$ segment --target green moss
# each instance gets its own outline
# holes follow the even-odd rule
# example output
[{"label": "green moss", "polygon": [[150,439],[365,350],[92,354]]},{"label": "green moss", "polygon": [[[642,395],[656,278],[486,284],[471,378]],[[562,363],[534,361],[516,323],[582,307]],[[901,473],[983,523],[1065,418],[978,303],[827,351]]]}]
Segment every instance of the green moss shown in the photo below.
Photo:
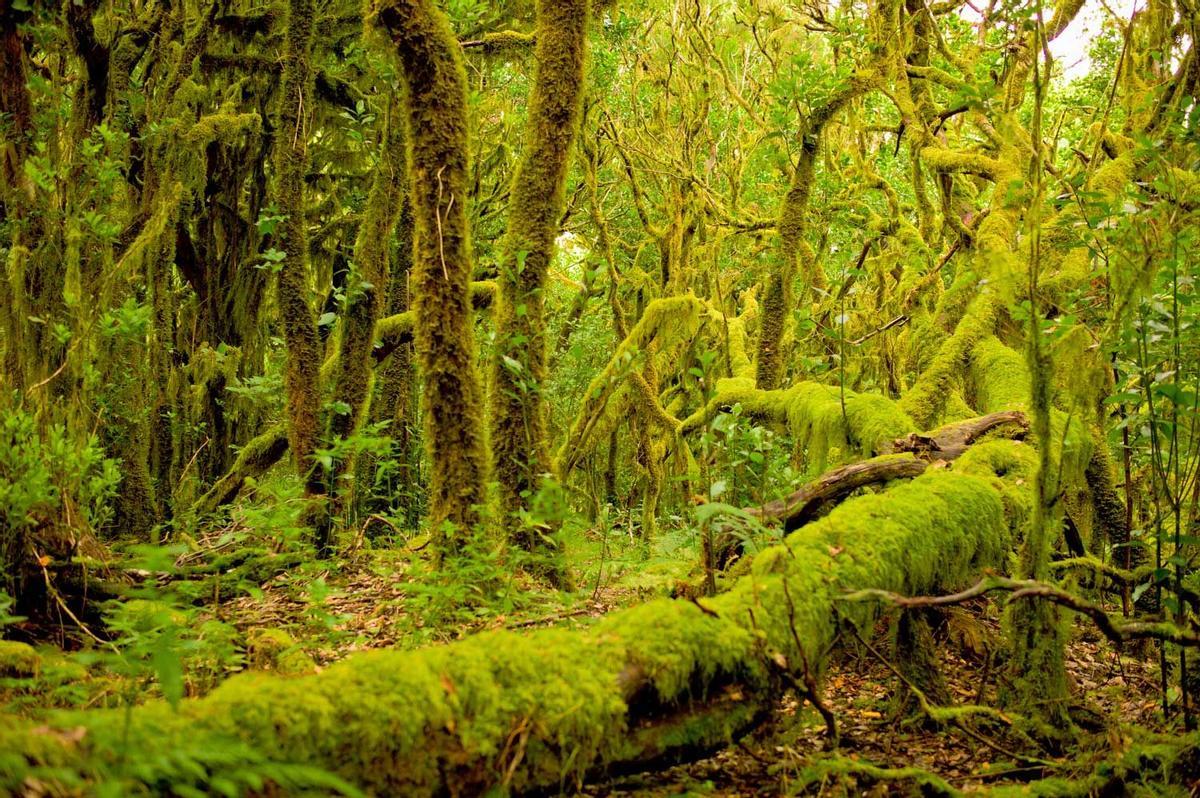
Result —
[{"label": "green moss", "polygon": [[297,675],[314,671],[316,666],[311,657],[301,649],[292,636],[279,628],[254,628],[248,635],[246,645],[247,662],[252,667],[271,670],[284,675]]},{"label": "green moss", "polygon": [[933,359],[910,388],[901,397],[900,406],[923,430],[932,427],[943,417],[945,399],[955,381],[963,371],[976,344],[984,338],[992,335],[995,329],[1000,305],[997,296],[991,291],[985,291],[973,300],[951,335],[944,339]]},{"label": "green moss", "polygon": [[[993,336],[988,336],[977,342],[971,352],[968,375],[974,408],[981,414],[1013,410],[1028,411],[1030,406],[1030,392],[1031,378],[1026,358]],[[1055,472],[1060,461],[1063,465],[1062,474],[1065,488],[1084,485],[1084,475],[1095,446],[1094,435],[1077,415],[1051,407],[1048,443]]]},{"label": "green moss", "polygon": [[201,513],[211,512],[236,497],[246,480],[260,476],[281,459],[288,449],[289,439],[287,427],[279,423],[247,442],[240,450],[236,459],[229,471],[213,484],[211,488],[194,503],[194,511]]},{"label": "green moss", "polygon": [[920,157],[923,164],[936,172],[949,173],[965,173],[987,178],[994,178],[1001,168],[1000,163],[994,158],[983,154],[949,149],[940,147],[925,147],[920,152]]},{"label": "green moss", "polygon": [[[731,736],[778,695],[764,656],[799,667],[798,638],[810,663],[819,671],[835,634],[834,607],[867,630],[877,611],[872,603],[839,603],[842,592],[866,587],[920,594],[958,587],[982,567],[998,565],[1010,544],[1002,502],[990,479],[942,471],[928,474],[886,492],[853,499],[760,555],[731,591],[704,604],[661,600],[610,615],[588,631],[488,632],[451,645],[411,652],[379,651],[357,654],[316,674],[288,679],[253,673],[234,677],[205,698],[183,702],[178,713],[157,702],[125,712],[63,713],[37,732],[21,722],[0,724],[0,789],[11,789],[31,773],[53,772],[52,784],[124,777],[126,790],[208,785],[214,777],[265,771],[280,774],[284,764],[323,768],[374,794],[479,794],[497,786],[516,791],[565,788],[601,764],[643,759],[688,745],[715,744]],[[739,700],[723,714],[695,702],[718,696],[723,685],[735,686]],[[132,750],[157,752],[131,762],[120,756],[123,739]],[[62,732],[82,727],[82,739]]]},{"label": "green moss", "polygon": [[0,677],[13,678],[11,677],[24,678],[37,676],[41,665],[41,656],[29,645],[14,641],[0,640]]},{"label": "green moss", "polygon": [[318,413],[321,400],[319,373],[322,358],[315,318],[310,300],[312,291],[308,260],[305,177],[308,169],[308,126],[311,113],[313,72],[311,64],[314,9],[313,0],[290,0],[285,33],[285,45],[277,114],[275,203],[284,219],[277,230],[275,247],[285,255],[278,273],[277,303],[286,346],[287,362],[284,377],[287,405],[289,442],[298,473],[306,482],[309,494],[320,492],[318,477],[311,458],[318,439]]},{"label": "green moss", "polygon": [[[381,142],[379,158],[356,239],[353,259],[354,269],[337,330],[332,395],[332,402],[346,410],[329,414],[325,437],[327,445],[334,445],[355,433],[367,415],[373,375],[372,355],[377,333],[377,326],[388,284],[391,242],[405,197],[406,145],[399,103],[394,99],[388,112]],[[317,526],[315,541],[319,551],[324,552],[333,544],[333,518],[342,516],[346,492],[341,489],[344,477],[353,473],[353,457],[335,459],[326,469],[325,489],[332,496]]]},{"label": "green moss", "polygon": [[[378,320],[375,326],[376,359],[381,359],[401,345],[412,341],[416,320],[415,311],[407,310],[401,312],[393,313]],[[498,289],[495,281],[487,280],[470,282],[470,296],[472,307],[476,309],[486,308],[492,305]],[[337,364],[330,358],[323,367],[322,374],[333,374]]]},{"label": "green moss", "polygon": [[674,355],[694,337],[699,328],[703,305],[694,295],[658,299],[648,304],[639,321],[619,345],[606,365],[590,382],[580,408],[556,457],[555,470],[560,479],[567,477],[578,463],[602,442],[607,442],[610,431],[625,420],[625,414],[634,403],[634,391],[630,378],[655,362],[669,363]]},{"label": "green moss", "polygon": [[989,413],[1011,410],[1022,410],[1028,407],[1030,379],[1028,366],[1024,357],[1013,349],[1003,344],[995,336],[987,336],[976,343],[972,351],[968,376],[971,388],[971,404],[981,413]]},{"label": "green moss", "polygon": [[788,430],[799,453],[807,457],[809,473],[821,473],[831,464],[839,463],[855,455],[873,456],[884,452],[893,440],[917,429],[913,421],[896,402],[877,394],[860,393],[814,382],[801,382],[785,390],[764,391],[755,388],[749,378],[718,380],[716,395],[705,406],[681,422],[681,432],[690,433],[707,423],[719,412],[739,404],[745,417],[764,423],[777,425]]},{"label": "green moss", "polygon": [[[1112,546],[1126,545],[1130,544],[1130,532],[1124,499],[1118,490],[1114,466],[1109,448],[1099,434],[1085,470],[1085,478],[1089,493],[1092,508],[1093,530],[1100,535],[1105,542]],[[1131,552],[1130,558],[1135,559]]]},{"label": "green moss", "polygon": [[1031,446],[1019,441],[1009,440],[990,440],[974,444],[953,463],[953,470],[959,473],[995,477],[1003,498],[1010,528],[1021,529],[1027,520],[1032,509],[1032,495],[1029,489],[1035,479],[1037,471],[1037,451]]},{"label": "green moss", "polygon": [[228,141],[237,136],[248,133],[257,134],[261,129],[262,119],[257,113],[238,113],[223,112],[204,116],[187,130],[183,137],[189,146],[201,148],[214,141]]},{"label": "green moss", "polygon": [[[566,174],[581,114],[589,0],[538,0],[535,67],[521,160],[514,176],[508,210],[508,223],[499,261],[499,301],[494,315],[496,335],[490,391],[493,472],[498,484],[501,513],[510,518],[526,508],[551,470],[547,433],[547,410],[542,388],[547,376],[547,350],[544,293],[565,200]],[[542,536],[532,536],[519,524],[513,540],[524,549],[533,549]]]},{"label": "green moss", "polygon": [[847,103],[874,87],[880,76],[871,70],[862,70],[853,75],[801,121],[797,137],[801,144],[797,165],[791,176],[790,184],[780,206],[776,228],[778,235],[778,260],[768,278],[763,297],[756,364],[756,386],[765,390],[779,388],[784,372],[783,345],[790,317],[795,308],[794,285],[798,276],[805,280],[802,298],[806,298],[811,290],[824,288],[824,275],[817,266],[815,255],[805,239],[808,225],[808,208],[824,127]]},{"label": "green moss", "polygon": [[814,473],[823,472],[828,464],[853,455],[873,456],[884,452],[892,440],[916,429],[914,423],[896,402],[877,394],[858,393],[816,383],[800,383],[787,391],[782,399],[785,404],[788,427],[798,448],[803,443],[809,462],[809,470]]},{"label": "green moss", "polygon": [[[414,349],[423,378],[422,401],[426,444],[431,465],[429,514],[432,527],[440,536],[444,521],[461,528],[474,527],[480,520],[489,472],[481,379],[477,372],[469,289],[473,264],[466,210],[469,184],[468,154],[467,83],[461,48],[445,16],[431,0],[387,0],[371,11],[371,21],[386,30],[396,49],[407,94],[407,127],[409,139],[409,195],[413,210],[414,252],[411,285],[415,322]],[[453,539],[442,541],[454,548]]]}]

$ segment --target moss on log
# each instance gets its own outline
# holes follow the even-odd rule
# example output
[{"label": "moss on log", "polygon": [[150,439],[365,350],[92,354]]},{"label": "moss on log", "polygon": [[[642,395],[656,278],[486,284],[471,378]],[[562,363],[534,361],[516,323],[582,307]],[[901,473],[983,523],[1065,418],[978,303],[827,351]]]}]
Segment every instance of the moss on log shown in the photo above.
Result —
[{"label": "moss on log", "polygon": [[223,779],[233,793],[259,792],[263,780],[295,780],[325,772],[372,793],[413,795],[478,794],[497,787],[514,793],[565,788],[591,775],[713,750],[754,725],[768,711],[780,687],[781,668],[802,673],[798,663],[808,662],[819,677],[840,616],[867,628],[876,610],[863,602],[834,608],[845,591],[869,587],[916,595],[956,587],[983,566],[998,564],[1009,549],[1009,529],[997,479],[942,470],[926,474],[886,492],[854,499],[757,556],[750,571],[727,592],[703,605],[663,599],[613,614],[586,631],[489,632],[451,645],[410,652],[387,650],[359,654],[315,674],[292,678],[255,674],[234,677],[204,699],[183,701],[177,710],[157,701],[131,710],[63,713],[38,726],[10,719],[0,724],[0,791],[19,789],[26,779],[64,785],[115,782],[128,794],[178,791]]},{"label": "moss on log", "polygon": [[784,428],[791,434],[797,451],[807,461],[807,474],[820,475],[830,466],[839,464],[854,456],[871,457],[888,452],[894,439],[917,430],[913,421],[895,401],[877,394],[856,392],[814,382],[799,382],[787,389],[763,390],[756,388],[751,380],[735,378],[718,381],[716,394],[706,405],[682,421],[681,432],[686,434],[699,430],[718,413],[739,404],[747,417]]}]

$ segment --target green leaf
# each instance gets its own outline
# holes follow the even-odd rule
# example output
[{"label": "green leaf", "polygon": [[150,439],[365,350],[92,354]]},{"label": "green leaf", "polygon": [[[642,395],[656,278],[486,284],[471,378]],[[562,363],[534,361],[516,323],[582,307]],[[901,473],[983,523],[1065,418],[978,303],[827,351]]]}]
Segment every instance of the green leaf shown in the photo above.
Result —
[{"label": "green leaf", "polygon": [[1142,398],[1141,394],[1137,392],[1125,392],[1114,394],[1107,397],[1102,402],[1109,405],[1118,404],[1139,404]]},{"label": "green leaf", "polygon": [[160,636],[153,646],[151,657],[151,664],[156,674],[165,698],[173,709],[177,709],[184,692],[184,684],[182,664],[174,646],[174,635],[165,634]]},{"label": "green leaf", "polygon": [[1131,598],[1135,604],[1152,584],[1148,582],[1139,585],[1134,588]]},{"label": "green leaf", "polygon": [[1197,406],[1197,396],[1195,391],[1183,388],[1177,383],[1172,382],[1155,385],[1153,388],[1154,393],[1170,401],[1177,407],[1182,407],[1193,408]]}]

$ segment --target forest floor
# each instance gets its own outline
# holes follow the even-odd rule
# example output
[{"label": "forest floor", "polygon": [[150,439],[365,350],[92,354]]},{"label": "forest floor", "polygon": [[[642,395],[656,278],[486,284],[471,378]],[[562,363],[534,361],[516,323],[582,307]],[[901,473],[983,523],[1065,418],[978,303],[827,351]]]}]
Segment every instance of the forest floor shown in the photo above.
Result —
[{"label": "forest floor", "polygon": [[[1129,743],[1121,729],[1162,729],[1157,660],[1149,649],[1119,653],[1091,627],[1076,623],[1068,649],[1067,667],[1074,694],[1088,697],[1081,706],[1080,725],[1091,731],[1069,755],[1036,763],[1012,757],[998,736],[936,726],[920,718],[887,660],[885,629],[875,639],[885,650],[851,641],[831,665],[824,696],[839,721],[840,743],[835,754],[827,750],[825,725],[814,708],[790,695],[783,699],[769,724],[709,758],[585,787],[581,795],[650,798],[679,795],[762,796],[805,794],[866,794],[871,779],[859,785],[854,778],[812,765],[837,761],[928,771],[963,791],[984,790],[991,785],[1089,773],[1095,764],[1123,750]],[[367,552],[328,575],[329,592],[322,601],[333,637],[311,637],[302,643],[318,663],[328,663],[358,649],[411,644],[413,636],[434,641],[494,628],[529,629],[545,626],[585,627],[607,612],[661,595],[689,577],[698,543],[690,532],[665,533],[650,553],[628,536],[576,541],[574,566],[579,590],[573,595],[535,589],[535,585],[519,584],[523,602],[501,609],[494,607],[449,629],[439,620],[414,617],[403,610],[413,599],[413,576]],[[990,653],[998,649],[1001,631],[996,605],[985,599],[949,611],[938,650],[949,693],[955,705],[996,705],[1003,678]],[[311,627],[311,602],[291,591],[282,578],[278,585],[266,584],[261,596],[244,596],[224,606],[222,613],[237,626]],[[881,784],[869,795],[889,794]],[[421,629],[437,630],[435,637],[420,634]]]},{"label": "forest floor", "polygon": [[[1091,627],[1075,623],[1066,661],[1075,696],[1087,696],[1080,723],[1087,731],[1066,756],[1033,762],[1012,755],[1003,731],[972,720],[965,728],[938,728],[914,715],[907,689],[892,672],[884,628],[870,648],[855,640],[844,641],[827,675],[824,697],[839,721],[840,746],[827,751],[824,723],[812,707],[791,696],[784,697],[768,724],[712,757],[636,776],[587,785],[582,795],[651,798],[673,795],[762,796],[806,794],[890,794],[887,788],[845,773],[863,763],[886,768],[915,768],[933,773],[953,787],[965,791],[1046,777],[1079,775],[1128,747],[1131,728],[1162,730],[1156,659],[1149,650],[1118,652]],[[322,667],[361,649],[433,645],[487,629],[524,630],[547,626],[586,627],[604,614],[669,592],[682,582],[695,584],[699,542],[689,529],[664,529],[649,552],[628,532],[572,529],[572,568],[577,590],[560,593],[518,576],[503,562],[494,562],[480,578],[507,578],[483,600],[445,586],[472,582],[459,574],[445,580],[423,560],[423,540],[366,542],[348,555],[328,562],[308,561],[218,603],[202,603],[188,623],[199,628],[212,621],[234,641],[249,641],[259,630],[282,630],[303,656],[303,667]],[[1004,675],[989,653],[999,649],[1000,624],[996,605],[982,599],[947,612],[937,651],[953,704],[996,704]],[[129,686],[92,662],[90,686],[49,701],[57,706],[112,704]],[[247,645],[247,656],[228,658],[203,679],[188,674],[187,694],[205,693],[230,671],[257,665]],[[19,702],[35,714],[46,705],[37,696],[27,695]],[[13,698],[0,679],[0,701]],[[138,701],[155,695],[143,687]]]}]

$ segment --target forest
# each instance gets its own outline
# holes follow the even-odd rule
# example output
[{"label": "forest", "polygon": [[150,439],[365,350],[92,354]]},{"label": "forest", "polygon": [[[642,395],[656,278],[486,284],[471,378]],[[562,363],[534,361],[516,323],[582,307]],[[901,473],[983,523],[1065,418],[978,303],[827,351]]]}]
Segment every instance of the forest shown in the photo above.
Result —
[{"label": "forest", "polygon": [[1200,793],[1200,12],[1195,0],[365,0],[0,0],[0,796],[960,796],[1194,796]]}]

